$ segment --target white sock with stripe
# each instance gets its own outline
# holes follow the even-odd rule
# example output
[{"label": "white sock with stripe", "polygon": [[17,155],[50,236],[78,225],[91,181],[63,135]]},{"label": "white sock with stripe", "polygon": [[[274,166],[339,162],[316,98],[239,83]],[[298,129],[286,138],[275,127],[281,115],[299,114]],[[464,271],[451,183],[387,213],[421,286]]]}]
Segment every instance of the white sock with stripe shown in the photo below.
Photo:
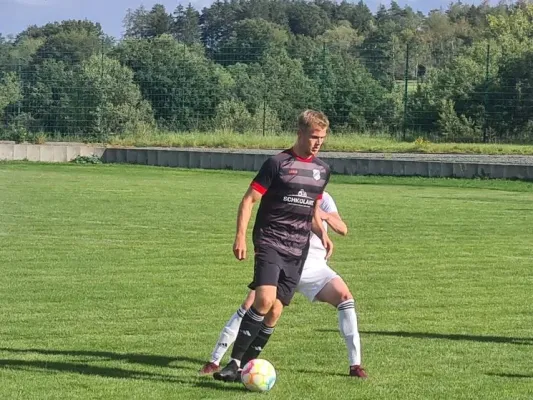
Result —
[{"label": "white sock with stripe", "polygon": [[224,327],[220,333],[219,338],[215,347],[212,353],[210,361],[218,365],[229,348],[234,342],[237,336],[239,327],[241,323],[242,319],[246,312],[246,309],[240,307],[232,316],[226,323]]},{"label": "white sock with stripe", "polygon": [[355,365],[361,365],[361,351],[360,336],[358,330],[357,318],[355,310],[355,304],[353,299],[350,299],[343,302],[338,305],[339,329],[345,341],[347,349],[350,366]]}]

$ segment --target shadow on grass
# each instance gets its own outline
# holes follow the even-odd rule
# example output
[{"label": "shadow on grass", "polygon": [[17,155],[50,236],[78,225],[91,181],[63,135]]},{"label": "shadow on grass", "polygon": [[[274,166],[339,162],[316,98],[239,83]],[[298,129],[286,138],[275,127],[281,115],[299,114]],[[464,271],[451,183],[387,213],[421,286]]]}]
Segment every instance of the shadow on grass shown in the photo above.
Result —
[{"label": "shadow on grass", "polygon": [[177,383],[190,386],[214,389],[225,391],[245,391],[245,387],[229,384],[218,384],[218,382],[208,380],[205,378],[200,379],[196,377],[192,377],[188,378],[142,371],[136,371],[118,368],[104,367],[75,363],[47,361],[0,359],[0,368],[14,370],[49,373],[74,373],[91,376],[98,376],[107,378],[145,380],[162,382]]},{"label": "shadow on grass", "polygon": [[154,366],[165,366],[171,368],[186,368],[182,366],[172,366],[171,363],[178,362],[188,362],[202,365],[206,360],[180,356],[174,357],[155,355],[128,353],[119,353],[104,351],[67,350],[39,349],[34,349],[0,348],[0,352],[21,353],[36,353],[46,355],[53,355],[79,357],[91,357],[106,360],[124,361],[126,362]]},{"label": "shadow on grass", "polygon": [[[192,387],[197,387],[225,391],[237,391],[242,392],[247,390],[241,385],[237,384],[227,384],[215,381],[210,377],[200,377],[196,372],[196,367],[192,368],[180,365],[170,365],[175,362],[185,362],[198,364],[198,369],[204,360],[181,356],[171,357],[156,355],[125,353],[119,353],[103,351],[56,350],[50,349],[30,349],[0,348],[0,352],[20,354],[39,354],[49,356],[92,357],[88,360],[64,361],[6,359],[0,359],[0,369],[24,371],[43,373],[74,373],[91,376],[98,376],[108,378],[155,381],[162,382],[176,383]],[[100,362],[103,361],[116,361],[147,366],[168,368],[169,372],[178,369],[194,369],[195,371],[187,376],[176,376],[168,374],[122,368],[92,365],[85,362]]]},{"label": "shadow on grass", "polygon": [[[346,378],[348,378],[348,369],[347,367],[346,372],[347,373],[333,372],[326,372],[323,370],[301,369],[290,369],[290,372],[296,372],[302,374],[307,374],[321,376],[336,376]],[[278,371],[284,371],[284,369],[278,367]]]},{"label": "shadow on grass", "polygon": [[491,376],[495,376],[507,378],[522,379],[533,379],[533,374],[515,374],[495,373],[488,373],[487,375]]},{"label": "shadow on grass", "polygon": [[[408,338],[431,339],[451,340],[458,341],[492,342],[493,343],[506,343],[520,345],[533,345],[533,338],[516,337],[496,336],[473,335],[459,334],[450,334],[430,333],[418,332],[396,331],[360,331],[360,334],[401,337]],[[330,329],[318,329],[317,332],[333,332],[338,333],[338,330]]]}]

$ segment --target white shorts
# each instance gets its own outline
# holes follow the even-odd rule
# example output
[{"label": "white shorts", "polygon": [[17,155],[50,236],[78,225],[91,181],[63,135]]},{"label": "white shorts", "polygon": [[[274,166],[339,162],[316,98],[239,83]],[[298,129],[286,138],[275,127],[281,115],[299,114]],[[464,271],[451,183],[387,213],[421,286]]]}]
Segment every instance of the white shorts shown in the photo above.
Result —
[{"label": "white shorts", "polygon": [[326,260],[312,257],[308,257],[304,265],[302,275],[296,290],[300,293],[307,297],[309,301],[314,302],[317,294],[333,279],[339,275],[328,266]]}]

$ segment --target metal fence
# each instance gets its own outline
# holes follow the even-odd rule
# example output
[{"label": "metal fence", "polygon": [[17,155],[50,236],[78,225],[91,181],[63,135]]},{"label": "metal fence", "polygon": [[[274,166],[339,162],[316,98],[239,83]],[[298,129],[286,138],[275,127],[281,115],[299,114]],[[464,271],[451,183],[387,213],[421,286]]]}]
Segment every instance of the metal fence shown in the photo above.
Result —
[{"label": "metal fence", "polygon": [[494,53],[489,42],[458,48],[453,42],[433,48],[419,43],[354,43],[338,41],[318,45],[304,41],[287,43],[284,49],[270,46],[205,48],[201,46],[187,46],[168,37],[146,40],[124,40],[116,45],[100,39],[70,51],[58,51],[51,46],[35,51],[14,51],[15,44],[4,44],[4,52],[0,54],[0,138],[17,140],[40,135],[50,137],[104,138],[110,135],[125,135],[141,130],[254,133],[263,135],[292,131],[298,114],[305,108],[321,109],[330,117],[333,133],[352,134],[365,133],[391,135],[407,140],[422,137],[435,141],[497,142],[518,143],[533,142],[533,57],[527,55],[509,62],[500,48]]}]

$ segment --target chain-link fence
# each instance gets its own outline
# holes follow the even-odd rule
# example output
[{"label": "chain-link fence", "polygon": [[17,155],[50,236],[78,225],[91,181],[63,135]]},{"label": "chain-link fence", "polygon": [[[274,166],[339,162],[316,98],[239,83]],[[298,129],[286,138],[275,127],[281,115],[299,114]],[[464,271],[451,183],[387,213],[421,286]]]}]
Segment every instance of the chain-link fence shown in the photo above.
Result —
[{"label": "chain-link fence", "polygon": [[262,135],[293,131],[297,115],[305,108],[321,109],[330,117],[333,133],[354,134],[364,133],[389,135],[408,140],[421,137],[436,141],[505,142],[533,142],[533,56],[526,54],[507,63],[503,49],[492,50],[488,41],[458,48],[453,41],[433,46],[412,40],[408,44],[391,41],[359,43],[355,40],[333,40],[319,44],[305,37],[294,37],[288,42],[276,44],[275,38],[260,45],[247,42],[208,48],[202,45],[186,45],[165,35],[153,39],[127,39],[117,43],[93,37],[68,52],[68,43],[55,46],[53,41],[36,49],[31,48],[31,43],[3,43],[0,54],[0,138],[20,140],[41,135],[48,138],[74,137],[85,140],[130,134],[140,130],[254,133]]}]

